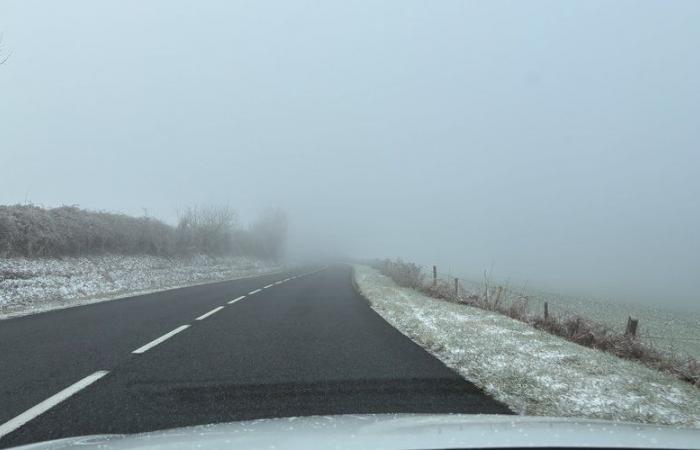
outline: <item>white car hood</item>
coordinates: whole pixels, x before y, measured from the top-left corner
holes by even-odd
[[[20,448],[45,450],[70,449],[207,449],[234,448],[297,449],[320,448],[355,449],[380,448],[391,449],[547,447],[608,447],[686,449],[700,449],[700,429],[671,427],[607,421],[523,416],[394,414],[396,415],[346,415],[267,419],[190,427],[130,435],[104,435],[70,438],[28,445]]]

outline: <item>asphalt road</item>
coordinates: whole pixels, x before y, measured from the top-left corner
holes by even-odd
[[[0,448],[76,435],[141,432],[174,427],[268,417],[362,413],[511,413],[507,407],[483,393],[385,322],[352,288],[350,267],[334,266],[323,270],[313,269],[185,288],[0,321]]]

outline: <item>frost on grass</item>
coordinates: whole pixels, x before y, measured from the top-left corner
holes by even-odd
[[[378,313],[404,334],[421,345],[453,369],[520,414],[593,418],[700,427],[700,390],[673,377],[603,352],[583,347],[533,328],[526,324],[496,313],[431,298],[411,289],[397,286],[392,280],[369,267],[357,265],[355,269],[355,279],[360,290]]]
[[[8,317],[110,299],[117,297],[209,282],[238,278],[281,269],[279,265],[242,257],[211,257],[203,256],[172,258],[165,258],[153,256],[110,256],[76,257],[57,259],[0,258],[0,319]]]

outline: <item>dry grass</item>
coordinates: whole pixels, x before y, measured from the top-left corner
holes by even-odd
[[[432,297],[496,312],[528,324],[543,331],[583,346],[607,352],[622,358],[639,362],[649,367],[672,375],[695,386],[700,388],[700,362],[692,358],[683,358],[657,349],[636,337],[617,332],[606,326],[578,315],[571,315],[564,317],[550,316],[546,318],[528,313],[528,296],[516,295],[510,300],[506,300],[505,290],[501,287],[491,288],[487,285],[483,295],[468,293],[461,287],[456,291],[453,283],[438,279],[436,283],[425,283],[423,274],[419,266],[398,259],[394,261],[389,260],[375,261],[372,265],[385,275],[393,279],[398,285],[415,289]]]
[[[691,358],[681,358],[659,350],[635,337],[616,332],[604,326],[577,316],[573,316],[562,319],[556,317],[545,320],[541,317],[530,317],[526,320],[537,328],[579,344],[611,353],[622,358],[641,362],[647,366],[673,375],[700,388],[700,366],[696,360]]]

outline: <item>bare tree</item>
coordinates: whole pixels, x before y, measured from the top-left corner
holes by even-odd
[[[220,255],[231,254],[234,248],[233,242],[235,233],[238,227],[237,214],[230,207],[190,207],[180,214],[177,228],[178,240],[178,247],[186,253],[203,253],[213,255]]]

